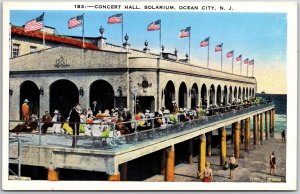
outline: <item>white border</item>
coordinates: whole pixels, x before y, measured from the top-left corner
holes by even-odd
[[[3,84],[2,91],[3,97],[2,103],[3,107],[2,118],[2,131],[3,135],[2,158],[2,183],[4,190],[126,190],[218,190],[295,190],[297,181],[297,148],[297,111],[297,33],[297,2],[242,2],[188,2],[189,5],[212,6],[230,5],[234,8],[234,12],[256,12],[273,13],[277,12],[286,13],[288,22],[287,29],[287,113],[288,117],[287,122],[287,140],[286,169],[286,183],[213,183],[207,184],[199,182],[178,182],[174,183],[164,182],[153,183],[143,182],[118,182],[96,181],[61,181],[56,182],[42,181],[8,181],[8,175],[4,172],[8,172],[8,141],[9,101],[9,53],[8,49],[9,41],[9,10],[24,10],[28,9],[33,10],[75,10],[72,5],[82,3],[87,5],[102,4],[119,4],[123,6],[129,3],[127,2],[68,2],[60,3],[58,7],[56,2],[47,3],[35,2],[4,2],[3,7],[3,71],[2,75],[3,79]],[[151,4],[160,5],[170,5],[170,2],[133,2],[130,4],[139,5]],[[177,6],[183,4],[183,2],[175,2],[171,4]],[[141,9],[137,11],[150,11]],[[153,11],[163,11],[161,10],[150,10]],[[111,10],[102,10],[106,12]],[[89,12],[89,9],[84,10]]]

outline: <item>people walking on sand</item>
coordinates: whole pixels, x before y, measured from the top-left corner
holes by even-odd
[[[229,157],[229,162],[230,176],[231,181],[232,180],[234,176],[234,169],[239,165],[236,164],[236,160],[234,154],[233,152],[231,157]]]
[[[285,135],[285,131],[284,129],[281,133],[282,141],[282,143],[285,143],[285,139],[286,133]]]
[[[211,168],[210,167],[210,162],[206,162],[205,165],[205,167],[204,169],[200,174],[198,170],[198,176],[200,177],[204,176],[203,177],[202,181],[205,182],[212,182],[213,180],[213,173]]]
[[[273,174],[274,176],[276,167],[276,161],[275,152],[273,151],[270,156],[269,158],[270,168],[270,174],[272,175]]]

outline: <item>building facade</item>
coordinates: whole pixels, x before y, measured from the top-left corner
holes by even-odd
[[[153,112],[163,107],[170,108],[173,100],[177,102],[179,108],[193,109],[198,105],[225,104],[254,97],[256,90],[256,79],[252,77],[247,77],[205,68],[192,64],[187,63],[183,60],[178,60],[176,55],[169,53],[156,54],[150,53],[147,47],[142,51],[131,49],[126,41],[123,47],[108,44],[103,37],[87,39],[83,46],[82,41],[73,37],[60,36],[55,34],[46,34],[44,47],[42,33],[38,31],[25,33],[21,27],[11,27],[11,47],[12,53],[10,61],[10,111],[10,119],[21,120],[21,106],[26,98],[30,101],[33,113],[41,117],[44,111],[51,111],[58,110],[66,117],[71,109],[78,102],[85,108],[90,107],[93,101],[99,102],[101,111],[113,108],[127,108],[132,111],[135,109],[143,111],[147,109]],[[15,44],[19,47],[18,53]],[[134,96],[136,90],[136,102]]]

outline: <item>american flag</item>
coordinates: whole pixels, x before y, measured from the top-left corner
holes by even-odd
[[[215,46],[215,52],[219,52],[223,50],[222,49],[223,43],[220,44]]]
[[[74,17],[70,19],[69,18],[68,24],[68,28],[71,29],[81,25],[83,22],[83,15],[79,15],[79,16]]]
[[[229,58],[233,57],[234,51],[233,49],[232,51],[228,52],[226,56],[228,58]]]
[[[242,57],[242,55],[239,55],[236,59],[236,61],[241,61]]]
[[[253,59],[251,60],[250,60],[248,65],[254,65],[254,59]]]
[[[147,28],[147,31],[151,31],[160,30],[161,20],[157,20],[157,21],[150,23]]]
[[[244,60],[244,64],[248,64],[249,63],[249,59],[248,58]]]
[[[180,31],[179,37],[182,38],[186,37],[190,37],[190,33],[191,27],[187,27],[187,28]]]
[[[34,19],[29,21],[25,24],[24,31],[26,32],[35,31],[39,30],[43,28],[43,24],[44,12],[42,15]]]
[[[207,38],[200,42],[200,47],[205,47],[209,45],[209,37],[207,37]]]
[[[109,17],[107,23],[110,24],[122,23],[122,13],[118,14],[116,14]]]

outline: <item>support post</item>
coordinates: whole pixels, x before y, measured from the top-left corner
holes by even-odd
[[[50,167],[48,170],[48,181],[58,181],[59,179],[59,175],[58,170],[53,168],[54,167]]]
[[[260,130],[260,135],[261,137],[262,136],[261,138],[260,136],[260,141],[261,140],[263,139],[263,131],[264,131],[263,126],[263,113],[260,113],[260,122],[258,123],[260,127],[259,126]]]
[[[200,146],[199,159],[198,170],[200,173],[204,170],[205,166],[206,158],[206,139],[205,134],[202,134],[200,137]]]
[[[233,123],[234,131],[234,153],[236,158],[239,159],[240,157],[240,121]]]
[[[174,180],[174,176],[175,160],[175,152],[174,145],[172,145],[167,151],[167,155],[166,168],[165,181],[169,182],[173,182]]]
[[[250,117],[246,118],[245,125],[246,129],[245,127],[245,151],[247,152],[249,151],[250,143],[250,118],[248,118]]]
[[[268,111],[266,111],[265,114],[265,139],[267,140],[269,137],[269,128],[268,130],[269,126],[268,122],[269,124],[268,119]]]
[[[212,151],[211,150],[212,135],[212,132],[208,132],[206,136],[206,143],[207,141],[206,150],[206,154],[207,156],[211,156]]]
[[[253,118],[253,139],[254,139],[253,143],[254,145],[258,145],[258,136],[259,132],[258,134],[259,129],[259,125],[258,124],[260,120],[260,115],[258,114],[259,115],[254,115]]]
[[[193,139],[190,139],[188,142],[188,162],[189,164],[193,164]]]
[[[241,143],[244,143],[245,135],[245,120],[243,120],[245,119],[241,120]]]
[[[120,165],[120,169],[121,167],[120,172],[120,177],[121,181],[126,181],[127,179],[127,162],[126,162]]]
[[[108,181],[120,181],[121,180],[120,173],[113,175],[108,175]]]
[[[224,127],[220,128],[219,127],[220,138],[221,136],[220,141],[220,166],[223,166],[226,160],[226,150],[227,152],[226,147],[226,128]]]
[[[232,124],[231,133],[231,144],[234,144],[234,124]]]

